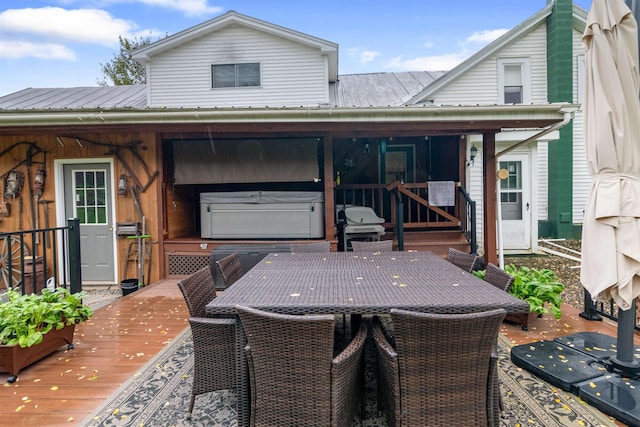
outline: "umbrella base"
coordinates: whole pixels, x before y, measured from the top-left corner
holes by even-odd
[[[619,372],[625,376],[636,377],[640,372],[640,364],[636,361],[623,361],[613,356],[610,360],[611,365],[614,372]]]
[[[623,378],[616,374],[610,374],[582,383],[576,385],[579,390],[578,394],[582,399],[603,412],[612,416],[630,426],[636,426],[640,425],[640,382],[636,380],[632,380]]]
[[[600,359],[606,359],[617,356],[617,343],[616,338],[603,334],[595,332],[581,332],[573,334],[555,338],[554,341],[578,351]],[[640,360],[640,347],[634,347],[634,357]]]
[[[515,365],[531,372],[550,384],[579,396],[593,406],[605,413],[629,425],[640,426],[640,377],[636,374],[630,374],[626,365],[617,369],[616,364],[621,362],[616,360],[617,344],[616,339],[607,335],[593,332],[581,332],[574,334],[556,338],[552,341],[547,340],[515,346],[511,349],[511,360]],[[633,347],[633,361],[625,364],[635,368],[640,362],[640,347]]]
[[[547,382],[564,390],[575,394],[577,390],[574,385],[603,375],[603,369],[598,359],[550,340],[543,340],[537,342],[511,347],[511,360],[517,366],[531,372]]]

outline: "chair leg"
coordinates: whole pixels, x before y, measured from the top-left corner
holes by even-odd
[[[189,408],[188,410],[187,419],[190,420],[191,418],[194,405],[195,401],[195,394],[192,394],[190,400]]]

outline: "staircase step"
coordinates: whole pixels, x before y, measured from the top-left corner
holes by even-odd
[[[460,230],[419,231],[404,231],[404,250],[431,251],[445,258],[450,247],[466,252],[470,252],[470,245]]]

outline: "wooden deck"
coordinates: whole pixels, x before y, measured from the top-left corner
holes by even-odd
[[[188,312],[182,296],[176,284],[177,278],[159,282],[133,293],[97,310],[91,320],[77,327],[74,342],[75,348],[67,352],[63,347],[57,352],[20,372],[18,381],[12,384],[6,383],[7,374],[0,374],[0,379],[4,384],[0,399],[0,416],[3,425],[24,426],[46,426],[76,425],[113,392],[188,325]],[[578,317],[579,310],[565,305],[563,318],[558,321],[549,316],[533,320],[527,332],[515,325],[504,324],[500,330],[516,345],[542,339],[548,339],[581,331],[596,331],[616,336],[616,325],[610,321],[590,322]],[[640,340],[636,335],[636,344],[640,344]]]

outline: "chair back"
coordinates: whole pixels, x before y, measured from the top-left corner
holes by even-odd
[[[210,267],[206,266],[177,283],[184,297],[191,317],[207,317],[206,312],[206,305],[216,297],[215,284],[212,277]]]
[[[335,319],[334,315],[313,315],[303,316],[276,314],[239,306],[237,311],[246,335],[248,344],[248,354],[252,391],[252,425],[286,426],[301,425],[311,422],[318,426],[329,425],[331,417],[331,365],[332,361]]]
[[[478,268],[481,260],[479,256],[463,252],[454,248],[449,248],[448,251],[447,260],[466,271],[470,272]]]
[[[402,420],[399,425],[442,426],[464,425],[475,426],[487,425],[490,418],[488,411],[490,366],[501,323],[506,313],[503,309],[467,314],[431,314],[392,309],[391,314],[398,361],[400,392],[399,404]]]
[[[369,241],[361,241],[351,240],[351,246],[354,252],[391,252],[393,249],[393,240]]]
[[[488,263],[485,272],[484,280],[492,284],[502,290],[508,292],[514,280],[514,277],[510,275],[500,268],[492,263]]]
[[[313,252],[330,252],[330,241],[321,241],[323,242],[303,243],[294,243],[290,244],[290,250],[292,253]]]
[[[221,259],[216,261],[216,264],[224,283],[226,289],[227,288],[237,281],[244,274],[238,254],[235,252]]]

